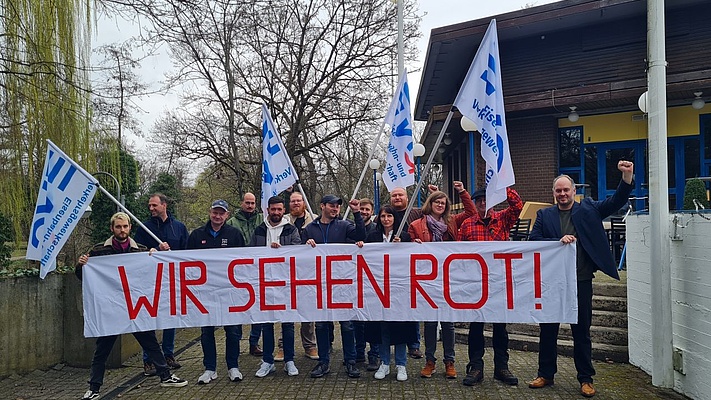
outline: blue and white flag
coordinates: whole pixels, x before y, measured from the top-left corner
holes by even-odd
[[[464,116],[475,122],[481,134],[481,155],[485,159],[487,167],[486,178],[487,189],[486,198],[488,209],[506,200],[506,188],[516,183],[512,166],[505,119],[504,100],[496,25],[496,21],[492,19],[456,98],[454,104]]]
[[[40,260],[40,276],[43,280],[47,274],[56,269],[56,257],[78,223],[96,193],[95,179],[58,148],[55,144],[48,140],[48,146],[41,183],[29,237],[26,256],[28,260]]]
[[[268,110],[266,105],[262,103],[263,119],[263,132],[262,130],[263,146],[262,181],[261,200],[261,207],[265,215],[267,215],[268,201],[270,197],[275,196],[289,187],[295,184],[298,180],[298,176],[292,165],[288,155]]]
[[[415,183],[414,175],[415,169],[412,152],[413,148],[412,117],[411,112],[409,90],[407,79],[407,70],[404,70],[385,118],[385,123],[391,126],[391,135],[387,150],[385,170],[382,175],[385,184],[389,191],[399,187],[405,188]]]

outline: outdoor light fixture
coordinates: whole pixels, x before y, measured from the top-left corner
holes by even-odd
[[[452,141],[452,139],[448,136],[450,136],[450,132],[445,132],[445,136],[446,136],[444,140],[443,141],[446,146],[451,145]]]
[[[579,115],[576,111],[577,107],[575,106],[570,106],[570,112],[568,116],[568,120],[571,122],[577,122],[579,119]]]
[[[443,147],[440,147],[438,150],[439,153],[442,154],[446,151],[445,150]]]
[[[423,145],[420,143],[415,143],[413,147],[413,156],[416,157],[420,157],[424,155],[426,150],[424,145]]]
[[[375,170],[379,169],[380,165],[380,161],[376,159],[371,159],[369,163],[369,165],[370,169]]]
[[[463,115],[460,121],[460,124],[462,128],[465,132],[471,132],[478,131],[478,128],[475,122],[468,118],[464,116]]]
[[[692,102],[691,104],[692,108],[698,110],[702,109],[705,105],[705,101],[701,98],[701,96],[703,92],[699,91],[700,92],[694,92],[695,98]]]

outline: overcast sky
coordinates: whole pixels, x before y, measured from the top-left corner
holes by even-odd
[[[420,54],[417,65],[407,65],[408,71],[421,70],[424,60],[431,29],[439,27],[522,9],[526,5],[540,5],[553,2],[553,0],[498,0],[494,1],[474,0],[419,0],[419,10],[421,14],[425,14],[421,23],[421,30],[423,34],[418,45]],[[103,18],[99,20],[94,41],[94,47],[109,43],[120,42],[129,38],[139,32],[139,25],[124,21],[110,20]],[[145,110],[146,114],[138,116],[143,122],[143,131],[148,133],[153,123],[163,111],[171,109],[177,106],[178,100],[175,94],[149,96],[139,101],[140,106]],[[142,67],[139,72],[143,81],[156,89],[163,78],[163,73],[170,68],[170,61],[167,53],[164,49],[160,54],[143,61]],[[411,90],[412,106],[414,107],[420,80],[419,73],[409,73],[408,80]],[[138,148],[142,145],[134,140]]]

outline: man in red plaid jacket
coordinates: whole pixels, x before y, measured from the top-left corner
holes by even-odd
[[[463,222],[459,231],[459,241],[507,241],[509,237],[509,231],[515,224],[523,207],[523,203],[517,192],[509,187],[507,191],[507,201],[510,206],[501,211],[487,210],[486,199],[486,189],[480,189],[474,192],[472,198],[475,202],[477,213]],[[469,363],[466,369],[466,376],[463,381],[463,385],[472,386],[483,380],[483,361],[484,347],[483,322],[471,322],[469,327],[468,344]],[[518,385],[518,378],[508,370],[508,334],[505,323],[493,323],[494,374],[494,378],[510,385]]]

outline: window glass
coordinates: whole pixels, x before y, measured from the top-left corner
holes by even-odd
[[[560,168],[580,167],[580,150],[582,143],[581,139],[582,137],[582,127],[572,127],[570,128],[563,128],[559,129],[559,156]]]

